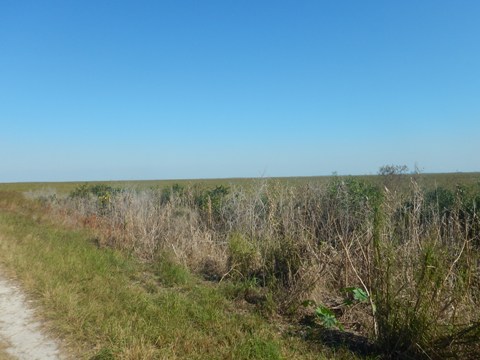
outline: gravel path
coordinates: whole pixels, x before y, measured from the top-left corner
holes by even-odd
[[[0,342],[7,344],[3,350],[13,358],[29,360],[46,360],[61,359],[58,343],[48,338],[41,331],[40,323],[34,319],[34,314],[33,309],[29,307],[25,297],[17,286],[12,282],[4,278],[0,274]]]

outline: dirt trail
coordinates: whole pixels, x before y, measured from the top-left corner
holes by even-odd
[[[18,287],[12,282],[6,279],[0,273],[0,342],[7,345],[0,350],[0,358],[2,350],[14,359],[37,360],[45,360],[62,359],[58,344],[53,340],[48,338],[42,333],[40,323],[35,320],[33,309],[29,306],[24,296]]]

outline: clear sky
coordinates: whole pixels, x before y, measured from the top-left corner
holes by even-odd
[[[480,1],[407,0],[403,1],[299,1],[178,0],[166,1],[35,1],[0,0],[0,181],[49,181],[319,175],[376,173],[381,164],[417,164],[427,172],[480,171]]]

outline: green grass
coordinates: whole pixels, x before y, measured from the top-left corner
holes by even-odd
[[[146,265],[123,253],[105,248],[97,249],[90,233],[63,228],[42,216],[38,210],[22,203],[13,193],[0,193],[0,198],[6,197],[0,210],[0,267],[18,279],[31,298],[37,301],[51,331],[65,339],[74,357],[101,359],[115,358],[128,359],[315,359],[323,357],[356,358],[347,351],[340,350],[335,353],[331,350],[308,345],[296,337],[283,335],[276,327],[257,314],[237,308],[237,303],[230,301],[218,287],[200,280],[172,261],[165,255],[152,265]],[[18,206],[13,210],[6,205],[14,201]]]
[[[138,187],[142,188],[159,187],[169,187],[175,184],[180,184],[185,186],[194,185],[209,187],[214,187],[220,185],[250,185],[262,179],[258,178],[224,178],[222,179],[197,179],[143,180],[121,181],[93,181],[87,183],[92,185],[99,184],[105,184],[117,187]],[[416,175],[419,184],[427,188],[432,188],[436,186],[452,189],[458,184],[469,186],[479,184],[480,180],[480,172],[468,172],[466,173],[458,172],[456,173],[428,173]],[[87,182],[32,182],[0,183],[0,190],[7,191],[15,191],[22,192],[40,190],[48,188],[54,189],[60,193],[69,193],[77,187]],[[279,177],[267,178],[281,183],[294,185],[298,184],[317,183],[324,184],[329,182],[335,176],[309,176],[305,177]],[[379,184],[382,182],[382,177],[375,175],[360,175],[353,177]],[[411,175],[405,175],[401,181],[408,184]]]

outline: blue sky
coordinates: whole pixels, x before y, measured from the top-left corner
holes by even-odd
[[[322,175],[375,173],[382,164],[417,164],[427,172],[480,171],[478,144],[480,127],[480,1],[228,1],[27,1],[5,0],[0,2],[0,181],[44,181]]]

